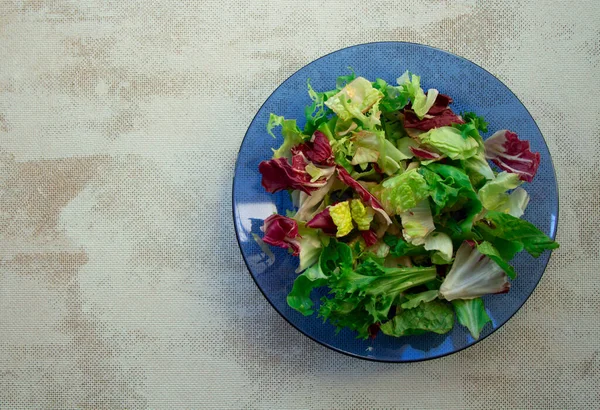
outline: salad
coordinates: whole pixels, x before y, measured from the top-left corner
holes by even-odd
[[[280,126],[283,143],[273,151],[273,157],[259,164],[263,187],[270,193],[288,190],[296,209],[287,211],[285,215],[273,214],[263,222],[264,243],[285,248],[299,258],[298,274],[287,297],[288,305],[303,315],[316,315],[340,329],[349,328],[361,338],[375,337],[378,332],[397,337],[431,332],[441,334],[449,332],[457,319],[476,340],[489,320],[481,296],[508,292],[517,274],[509,261],[523,249],[534,257],[559,245],[530,223],[521,218],[530,199],[522,183],[532,181],[540,164],[540,155],[530,150],[529,143],[508,130],[498,130],[484,141],[481,133],[488,133],[488,125],[482,117],[470,112],[458,115],[450,107],[453,98],[434,89],[422,90],[419,76],[406,71],[393,86],[380,78],[373,82],[353,74],[339,77],[334,90],[317,92],[307,83],[312,104],[305,109],[305,126],[300,130],[296,121],[271,114],[266,131],[275,138],[274,129]],[[327,294],[319,299],[312,295],[315,288],[324,288]],[[498,167],[491,169],[488,160]]]

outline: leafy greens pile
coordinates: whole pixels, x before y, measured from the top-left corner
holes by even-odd
[[[534,178],[541,156],[530,151],[529,143],[508,130],[499,130],[484,141],[480,133],[486,133],[488,124],[474,113],[455,114],[450,107],[452,99],[434,89],[422,90],[418,75],[405,72],[392,86],[380,78],[373,82],[353,74],[339,77],[334,90],[318,93],[308,84],[309,95],[313,102],[305,110],[306,123],[302,131],[294,120],[271,114],[266,128],[270,136],[280,126],[283,142],[270,159],[259,164],[263,187],[270,193],[288,189],[297,209],[286,216],[275,214],[264,220],[264,242],[287,249],[299,258],[298,275],[287,298],[288,304],[303,315],[317,314],[339,328],[350,328],[363,338],[374,337],[378,331],[397,337],[431,332],[443,334],[453,329],[455,312],[459,323],[466,326],[476,340],[489,320],[481,295],[508,292],[516,274],[509,262],[517,252],[524,250],[537,258],[544,250],[557,248],[558,244],[521,217],[529,201],[528,193],[519,185]],[[317,304],[311,298],[312,290],[326,286],[330,293]],[[502,172],[492,171],[488,159],[497,165]]]

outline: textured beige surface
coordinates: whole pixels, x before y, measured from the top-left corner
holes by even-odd
[[[596,1],[354,1],[100,1],[0,1],[0,408],[443,408],[597,408],[600,404],[600,181],[600,3]],[[522,99],[540,126],[555,161],[560,189],[559,248],[534,295],[508,324],[480,344],[447,358],[409,365],[378,364],[353,359],[334,353],[298,334],[266,302],[248,275],[236,245],[231,215],[231,184],[237,148],[255,112],[278,84],[303,65],[324,54],[348,45],[381,40],[403,40],[430,44],[469,58],[498,76]]]

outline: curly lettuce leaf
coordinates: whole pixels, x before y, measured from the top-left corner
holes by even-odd
[[[332,110],[325,106],[325,101],[337,92],[337,90],[333,90],[324,92],[316,92],[312,87],[310,83],[310,79],[307,79],[307,87],[309,96],[313,102],[310,105],[305,107],[305,114],[306,122],[303,132],[310,135],[322,124],[328,121],[328,116],[334,112]]]
[[[390,254],[396,257],[411,256],[422,255],[426,253],[426,252],[423,246],[419,246],[413,245],[403,240],[402,238],[392,235],[386,233],[383,239],[386,244],[390,247]]]
[[[420,167],[419,172],[424,178],[429,189],[431,200],[433,205],[432,209],[433,215],[439,215],[444,209],[453,207],[458,201],[460,197],[460,187],[455,184],[455,179],[451,176],[444,178],[435,172],[426,167]]]
[[[481,331],[487,323],[492,323],[485,309],[482,298],[475,298],[473,299],[465,300],[461,299],[453,300],[452,303],[459,323],[467,328],[475,340],[479,339]]]
[[[330,298],[322,297],[318,316],[329,322],[336,327],[336,333],[342,329],[347,328],[353,331],[357,332],[359,338],[366,339],[370,336],[369,327],[375,323],[372,316],[366,308],[365,304],[367,300],[359,296],[351,296],[341,295]]]
[[[390,112],[388,113],[383,113],[381,120],[386,139],[396,143],[399,139],[409,137],[404,127],[402,117],[396,112]]]
[[[281,132],[284,140],[281,146],[277,150],[273,149],[273,158],[275,159],[283,157],[291,158],[291,148],[302,143],[310,137],[303,134],[302,133],[297,126],[296,120],[289,120],[271,113],[267,125],[267,131],[273,138],[277,138],[273,131],[277,127],[281,126],[282,128]]]
[[[436,276],[436,268],[386,268],[372,259],[368,259],[354,269],[348,264],[340,265],[334,270],[330,270],[331,274],[328,280],[328,284],[335,296],[322,298],[318,315],[328,321],[338,328],[347,327],[357,332],[359,336],[365,338],[369,336],[369,327],[387,319],[389,311],[394,300],[398,298],[400,294],[409,289],[433,281]]]
[[[489,123],[485,121],[484,117],[483,116],[479,116],[473,112],[465,112],[467,113],[462,113],[461,116],[465,122],[470,123],[471,123],[480,131],[484,133],[488,132],[488,127]]]

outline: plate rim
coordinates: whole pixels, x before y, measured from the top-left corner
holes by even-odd
[[[466,58],[446,50],[425,44],[405,41],[375,41],[356,44],[337,49],[321,56],[305,64],[296,70],[286,78],[271,92],[258,109],[249,124],[240,145],[236,158],[232,183],[232,214],[236,240],[247,270],[258,289],[269,304],[284,320],[301,334],[322,346],[347,356],[370,362],[389,363],[415,363],[438,359],[458,353],[479,343],[498,331],[514,317],[531,297],[537,288],[548,267],[553,251],[551,250],[542,272],[529,294],[506,320],[488,334],[468,344],[450,352],[423,358],[390,360],[375,357],[363,356],[347,351],[325,342],[321,341],[306,333],[295,324],[272,302],[257,281],[243,251],[236,221],[238,217],[235,205],[235,185],[241,151],[250,130],[267,101],[294,75],[308,66],[331,55],[347,49],[371,45],[404,44],[427,48],[458,58],[476,66],[494,78],[510,93],[515,97],[523,107],[537,129],[547,150],[553,175],[557,201],[556,208],[556,219],[550,227],[551,231],[550,239],[555,240],[558,229],[560,214],[560,195],[556,170],[548,144],[536,121],[530,111],[517,95],[501,80],[497,76],[478,64]]]

